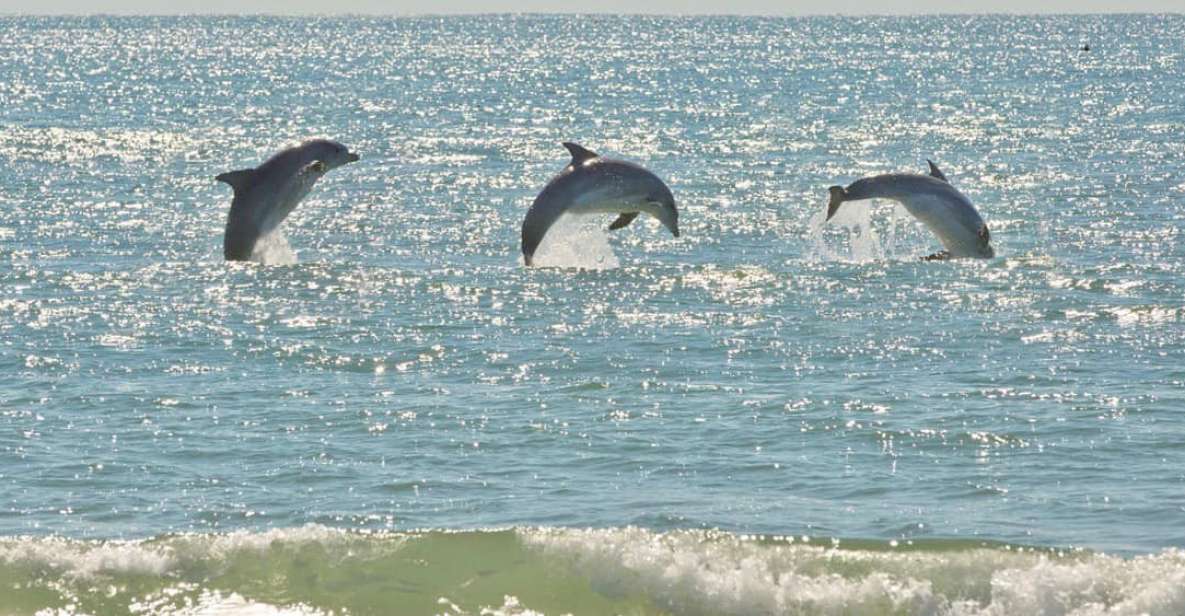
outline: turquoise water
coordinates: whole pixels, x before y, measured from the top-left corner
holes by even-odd
[[[0,18],[0,613],[595,614],[1097,614],[1185,614],[1185,254],[1180,243],[1185,200],[1185,16],[844,19],[501,17],[336,20],[252,18]],[[561,140],[645,165],[667,181],[682,207],[677,240],[651,219],[606,236],[611,217],[572,221],[551,236],[546,268],[522,268],[518,226],[537,191],[568,162]],[[212,178],[312,135],[339,139],[363,160],[329,173],[288,220],[268,265],[222,263],[221,236],[231,193]],[[923,172],[933,158],[989,221],[998,259],[918,263],[938,242],[888,203],[846,210],[835,225],[820,226],[829,186],[888,171]]]

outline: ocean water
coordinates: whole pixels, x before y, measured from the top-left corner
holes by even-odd
[[[1074,614],[1185,614],[1185,257],[1185,16],[813,18],[809,19],[507,16],[379,19],[185,18],[0,18],[0,614]],[[538,190],[567,163],[563,140],[645,165],[669,183],[681,206],[679,239],[648,219],[608,235],[610,217],[568,220],[550,235],[538,269],[521,266],[518,225]],[[326,175],[254,263],[224,264],[220,242],[231,190],[212,179],[314,135],[341,140],[363,159]],[[837,222],[821,224],[829,187],[875,173],[923,170],[934,159],[988,220],[999,257],[988,261],[918,262],[939,244],[891,203],[845,206]]]

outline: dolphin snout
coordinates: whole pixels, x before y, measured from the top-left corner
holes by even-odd
[[[678,224],[678,212],[673,202],[671,203],[670,210],[664,213],[659,219],[662,223],[672,234],[675,238],[681,237]]]
[[[676,238],[680,237],[680,233],[677,219],[668,217],[659,218],[662,223],[672,234]]]
[[[356,162],[361,159],[357,153],[351,152],[347,156],[347,163]]]

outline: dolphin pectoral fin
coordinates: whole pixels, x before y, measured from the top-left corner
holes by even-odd
[[[580,145],[573,142],[565,142],[561,144],[569,151],[572,156],[571,166],[579,167],[589,160],[599,157],[598,154],[587,149]]]
[[[994,258],[995,252],[991,245],[991,235],[986,223],[983,223],[976,234],[979,241],[979,256],[985,258]]]
[[[250,184],[255,170],[251,168],[226,172],[216,176],[216,180],[226,183],[231,186],[235,193],[246,190]]]
[[[611,231],[621,229],[632,223],[638,216],[639,212],[622,213],[608,228]]]
[[[941,251],[921,258],[921,260],[926,261],[943,261],[951,259],[951,255],[949,251]]]
[[[930,160],[927,160],[929,168],[929,174],[930,176],[949,184],[949,181],[942,171],[938,168],[936,164]]]

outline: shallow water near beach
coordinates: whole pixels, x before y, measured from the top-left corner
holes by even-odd
[[[1179,614],[1185,612],[1185,257],[1185,89],[1185,20],[1182,16],[841,19],[515,17],[380,19],[176,18],[0,19],[0,614]],[[647,218],[608,234],[611,218],[566,220],[540,251],[541,269],[521,266],[518,226],[536,193],[567,161],[563,140],[643,164],[668,182],[680,204],[680,239]],[[231,190],[212,179],[312,135],[338,139],[363,159],[328,173],[270,241],[269,265],[222,262],[220,242]],[[918,262],[941,247],[891,203],[846,204],[835,222],[822,225],[828,187],[880,172],[923,172],[932,158],[988,220],[998,258],[986,261]]]

